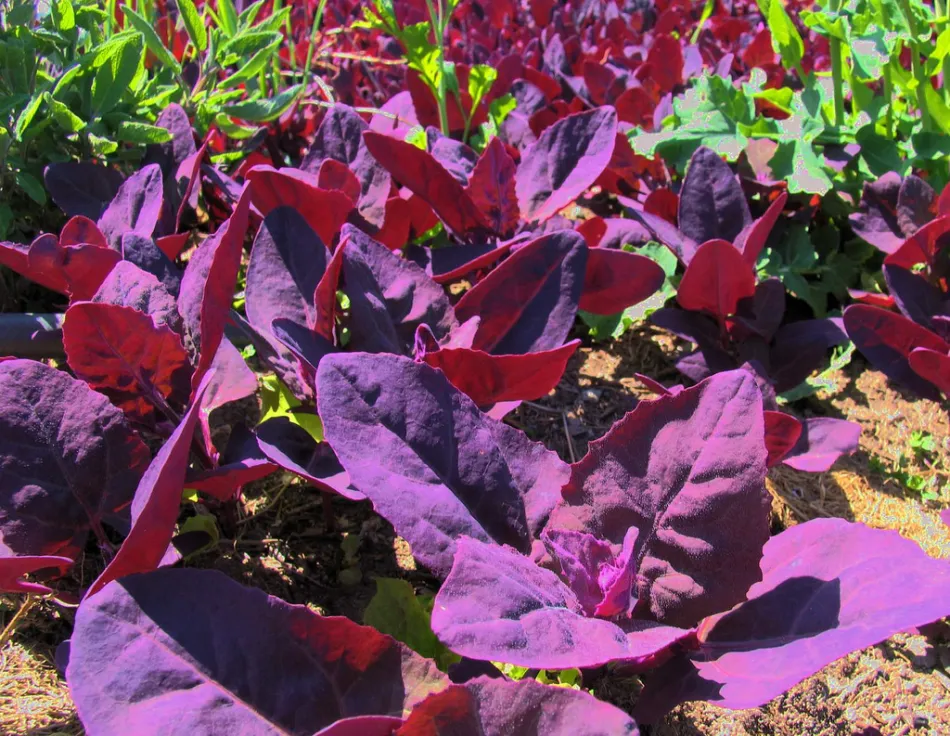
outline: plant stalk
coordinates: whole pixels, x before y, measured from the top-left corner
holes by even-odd
[[[926,132],[931,129],[930,116],[926,101],[925,85],[931,83],[925,75],[920,60],[920,55],[918,47],[918,27],[908,0],[900,0],[900,6],[911,32],[912,38],[909,45],[912,59],[912,72],[917,84],[916,89],[917,105],[921,114],[922,130]]]
[[[437,98],[440,118],[440,125],[443,135],[449,136],[449,130],[446,97],[446,89],[444,67],[445,62],[444,55],[444,31],[440,0],[440,11],[437,16],[432,0],[425,0],[428,10],[438,52],[439,70]]]
[[[842,58],[842,48],[840,39],[832,37],[828,40],[831,59],[834,102],[834,123],[836,127],[843,127],[845,122]],[[838,13],[840,0],[830,0],[830,9],[832,13]]]
[[[893,87],[892,74],[889,63],[883,67],[883,74],[884,96],[887,103],[886,118],[885,122],[886,130],[886,136],[891,139],[894,135],[893,126]]]

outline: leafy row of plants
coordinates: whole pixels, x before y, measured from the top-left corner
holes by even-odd
[[[763,704],[842,655],[950,614],[949,567],[895,534],[840,520],[814,520],[770,537],[767,468],[778,463],[819,473],[857,446],[860,428],[851,422],[779,411],[848,339],[891,376],[932,397],[948,390],[946,221],[940,198],[920,177],[851,178],[863,159],[852,152],[840,179],[864,198],[849,221],[806,195],[731,166],[696,137],[667,150],[667,161],[637,153],[657,109],[693,106],[676,59],[723,72],[699,77],[714,93],[754,95],[757,116],[785,94],[727,84],[738,62],[721,63],[728,16],[672,3],[652,9],[608,3],[424,3],[377,1],[369,12],[357,2],[325,2],[311,12],[221,2],[178,17],[135,6],[141,18],[167,20],[182,42],[179,65],[206,58],[207,85],[223,85],[236,60],[216,66],[223,35],[274,18],[295,45],[277,67],[339,57],[336,76],[292,90],[286,111],[238,144],[207,133],[226,122],[204,109],[194,86],[153,120],[159,132],[130,176],[103,162],[55,162],[42,173],[47,192],[69,219],[58,233],[0,245],[0,263],[66,298],[63,366],[11,358],[0,362],[0,589],[78,605],[74,633],[63,654],[70,691],[88,732],[412,733],[465,728],[487,733],[634,733],[688,699],[741,708]],[[378,605],[364,627],[248,590],[219,573],[182,566],[196,538],[181,516],[183,491],[212,518],[227,519],[247,485],[277,472],[290,472],[326,496],[369,502],[409,545],[416,561],[443,582],[429,609],[405,594],[406,623],[389,626]],[[572,465],[502,420],[517,404],[542,397],[558,384],[580,341],[571,337],[579,316],[608,333],[648,312],[653,323],[697,345],[676,366],[694,385],[668,387],[640,377],[659,397],[641,402]],[[825,317],[825,300],[804,295],[790,251],[823,232],[840,246],[845,228],[883,250],[888,298],[869,281],[842,317]],[[640,678],[644,688],[631,715],[575,689],[592,676]],[[266,410],[259,424],[214,430],[220,407],[258,395]],[[791,95],[805,106],[818,63],[804,55],[792,65],[807,85]],[[269,55],[262,86],[243,84],[242,95],[282,94]],[[775,38],[783,23],[796,27],[778,4],[761,9]],[[741,43],[758,18],[750,7],[730,33]],[[253,347],[242,355],[225,333],[230,323]],[[97,571],[92,582],[75,572],[80,559]],[[807,150],[795,144],[782,155],[807,161]],[[814,307],[811,319],[785,288]]]

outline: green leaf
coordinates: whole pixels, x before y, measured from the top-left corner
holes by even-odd
[[[818,157],[812,145],[800,139],[779,142],[775,152],[769,164],[774,178],[787,181],[789,193],[804,193],[824,195],[831,190],[833,183],[822,160]]]
[[[18,140],[22,140],[27,129],[33,120],[45,96],[44,92],[37,91],[31,98],[18,117],[14,127],[15,136]]]
[[[111,111],[130,87],[144,61],[144,49],[143,38],[137,31],[127,35],[117,36],[106,42],[96,51],[92,65],[96,70],[92,88],[92,107],[99,115]]]
[[[71,0],[56,0],[50,6],[51,16],[54,27],[57,31],[64,32],[73,30],[76,25],[76,19]]]
[[[261,378],[261,423],[275,417],[285,417],[307,431],[316,442],[322,442],[324,438],[322,422],[316,414],[298,410],[303,404],[294,397],[289,388],[274,375],[269,375]]]
[[[116,129],[116,137],[121,141],[138,144],[159,144],[173,140],[173,134],[165,128],[140,122],[127,121],[119,124]]]
[[[218,87],[230,87],[245,83],[256,76],[261,70],[265,68],[272,58],[280,43],[280,37],[274,44],[258,51],[241,67],[232,75],[221,82]]]
[[[122,10],[126,18],[135,29],[142,34],[146,46],[154,55],[161,65],[172,69],[175,74],[180,74],[182,68],[174,56],[165,46],[151,24],[143,17],[127,6],[123,6]]]
[[[47,92],[45,99],[57,124],[65,130],[69,132],[78,132],[86,127],[86,122],[72,112],[66,104],[55,99]]]
[[[232,0],[218,0],[217,6],[222,29],[228,37],[233,37],[238,29],[238,16]]]
[[[244,140],[253,136],[259,129],[258,127],[247,126],[243,126],[233,122],[228,116],[223,113],[218,113],[214,119],[215,125],[226,135],[230,138],[236,140]]]
[[[91,133],[89,133],[88,138],[92,148],[93,153],[97,155],[108,155],[114,153],[118,148],[118,143],[108,138]]]
[[[47,201],[47,197],[45,189],[42,183],[35,176],[23,171],[18,171],[15,177],[17,185],[35,202],[40,205],[45,205]]]
[[[188,35],[195,47],[199,52],[203,52],[207,49],[208,39],[207,31],[202,17],[199,13],[192,0],[178,0],[178,6]]]
[[[234,117],[251,122],[264,122],[272,120],[278,117],[292,105],[303,85],[297,84],[285,90],[271,99],[247,101],[233,105],[226,106],[223,111]]]
[[[950,134],[950,110],[938,92],[933,89],[932,85],[928,82],[924,87],[925,97],[925,102],[931,117],[945,134]]]
[[[804,43],[781,0],[771,0],[768,7],[767,22],[772,38],[773,48],[781,57],[783,65],[788,69],[794,69],[799,67],[804,53]]]
[[[835,374],[846,367],[851,361],[855,348],[855,344],[849,341],[846,345],[835,348],[829,367],[816,376],[807,378],[802,384],[777,396],[779,403],[789,403],[801,400],[822,391],[832,394],[838,393],[842,387],[835,379]]]
[[[415,595],[412,586],[404,580],[381,578],[376,578],[377,591],[364,612],[364,623],[398,640],[420,655],[434,660],[439,668],[444,671],[453,663],[460,661],[461,657],[453,653],[438,640],[432,631],[429,614]]]
[[[427,151],[427,138],[425,129],[420,125],[411,127],[405,137],[405,141],[424,151]]]
[[[241,29],[246,29],[252,25],[256,19],[263,5],[264,0],[259,0],[243,10],[238,18],[238,24]]]
[[[497,78],[497,72],[492,66],[481,64],[476,64],[469,70],[468,87],[468,91],[472,101],[472,110],[475,110],[484,96],[491,88]]]
[[[245,57],[267,48],[276,48],[283,39],[282,34],[275,32],[264,32],[253,31],[240,34],[226,43],[219,49],[218,57],[222,59],[231,55],[241,58]]]
[[[190,560],[205,552],[216,548],[220,539],[220,533],[214,516],[206,512],[188,518],[178,528],[178,535],[200,533],[208,539],[203,545],[183,557],[184,560]]]

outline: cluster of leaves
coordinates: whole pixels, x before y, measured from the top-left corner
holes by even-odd
[[[844,324],[852,341],[871,363],[893,380],[928,398],[939,399],[940,394],[950,395],[950,219],[948,215],[950,199],[946,189],[939,197],[927,183],[913,175],[903,178],[894,175],[885,177],[866,188],[861,209],[853,215],[856,230],[885,253],[883,271],[889,294],[862,292],[854,295],[865,303],[848,306],[844,314]]]
[[[289,9],[257,21],[263,2],[255,3],[238,15],[231,0],[219,2],[217,15],[209,8],[201,14],[190,0],[178,1],[178,14],[169,14],[164,2],[105,6],[92,0],[58,0],[48,3],[14,0],[0,16],[0,86],[4,99],[0,116],[0,188],[23,195],[42,207],[48,201],[41,174],[49,163],[95,158],[113,166],[140,162],[145,145],[171,141],[169,130],[154,121],[170,103],[180,103],[191,114],[202,137],[214,127],[218,133],[239,141],[251,137],[258,129],[235,120],[257,123],[276,118],[289,107],[302,87],[286,85],[279,76],[264,78],[261,73],[275,63]],[[38,230],[47,222],[41,214],[32,222],[25,202],[14,200],[0,204],[0,238]],[[208,28],[207,16],[215,18]]]

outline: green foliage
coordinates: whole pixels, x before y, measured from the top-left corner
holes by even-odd
[[[439,668],[444,671],[452,664],[462,658],[453,653],[438,640],[431,628],[431,615],[433,600],[432,595],[416,596],[412,586],[405,580],[376,578],[377,591],[364,612],[364,623],[398,640],[420,655],[434,660]]]
[[[849,341],[846,345],[835,348],[828,368],[817,375],[808,378],[800,385],[782,394],[777,397],[778,402],[782,404],[794,402],[811,396],[821,391],[834,395],[841,390],[836,374],[850,363],[855,347],[853,343]]]
[[[288,387],[274,375],[268,375],[260,377],[261,393],[261,422],[277,417],[285,417],[308,432],[315,441],[320,442],[324,440],[323,426],[319,416],[307,410],[297,411],[302,407],[302,403],[293,395]]]
[[[872,456],[869,461],[870,470],[898,483],[907,490],[919,495],[924,502],[938,501],[945,502],[950,494],[950,482],[946,482],[940,487],[939,477],[947,478],[943,460],[938,455],[936,441],[931,433],[921,430],[913,430],[906,447],[900,451],[896,462],[888,462],[878,457]]]
[[[29,220],[29,202],[41,206],[47,203],[41,175],[50,162],[99,158],[110,164],[129,165],[140,159],[146,145],[168,141],[169,132],[153,124],[158,114],[171,102],[180,103],[194,120],[199,135],[205,135],[213,124],[238,140],[250,137],[258,129],[232,121],[231,116],[253,123],[270,121],[287,109],[305,88],[276,75],[269,79],[262,74],[276,60],[289,7],[256,25],[259,2],[238,15],[231,0],[219,1],[216,14],[207,4],[178,0],[178,22],[190,39],[183,60],[197,62],[198,81],[189,86],[181,76],[182,66],[155,30],[155,4],[140,2],[117,6],[125,26],[118,25],[98,0],[53,0],[47,3],[10,0],[0,18],[0,185],[18,218],[0,217],[0,238],[13,238],[17,220]]]

